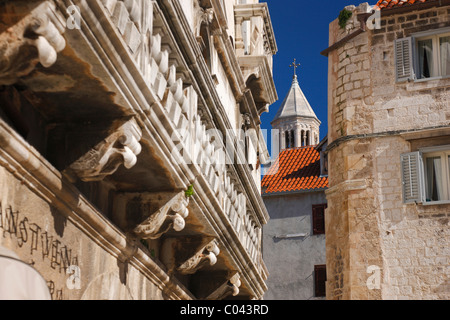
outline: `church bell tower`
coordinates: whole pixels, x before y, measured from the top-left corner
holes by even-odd
[[[273,129],[278,129],[280,138],[280,149],[284,149],[295,148],[313,145],[317,145],[320,139],[319,128],[321,123],[317,117],[301,89],[298,82],[297,77],[296,70],[299,66],[294,58],[294,62],[289,66],[294,68],[294,74],[292,84],[288,93],[281,105],[273,121],[271,122]]]

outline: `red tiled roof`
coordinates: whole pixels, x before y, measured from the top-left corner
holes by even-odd
[[[381,9],[390,9],[390,8],[406,6],[413,5],[419,3],[423,3],[429,1],[434,1],[432,0],[379,0],[377,4],[376,3],[376,7],[378,7]]]
[[[300,148],[286,149],[281,151],[276,161],[272,166],[267,174],[262,178],[262,187],[266,189],[264,194],[271,194],[279,192],[284,192],[319,189],[328,187],[328,177],[320,177],[320,154],[314,146]]]

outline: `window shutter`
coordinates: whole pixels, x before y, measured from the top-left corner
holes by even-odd
[[[326,279],[327,281],[326,272],[326,265],[318,265],[314,266],[315,289],[315,297],[322,297],[326,296]]]
[[[413,42],[413,38],[411,37],[403,38],[395,41],[395,63],[396,81],[399,82],[406,81],[414,78],[414,71]]]
[[[401,169],[402,181],[403,199],[404,203],[423,202],[424,198],[423,194],[424,190],[424,178],[423,171],[422,154],[419,152],[412,152],[414,153],[401,154]]]
[[[325,210],[327,206],[326,204],[322,204],[320,205],[313,205],[312,209],[313,227],[313,235],[325,234]]]

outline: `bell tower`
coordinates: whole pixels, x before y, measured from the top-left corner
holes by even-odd
[[[319,142],[320,136],[319,128],[321,123],[317,117],[301,89],[298,82],[296,71],[296,69],[301,65],[296,63],[296,58],[290,66],[294,69],[292,84],[288,93],[282,103],[273,121],[271,122],[273,129],[278,129],[280,138],[280,149],[284,149],[295,148],[313,145],[317,145]]]

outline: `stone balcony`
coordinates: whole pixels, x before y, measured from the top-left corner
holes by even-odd
[[[261,255],[261,230],[269,217],[238,141],[224,115],[225,111],[214,89],[214,83],[203,60],[195,37],[189,30],[178,1],[140,1],[96,0],[92,1],[74,1],[80,11],[74,17],[64,0],[55,5],[50,1],[31,1],[15,6],[18,24],[14,25],[15,32],[20,33],[39,22],[38,35],[44,45],[24,39],[17,40],[17,48],[36,46],[39,63],[34,56],[26,72],[2,72],[2,85],[20,84],[11,89],[36,116],[45,121],[48,134],[40,131],[32,137],[18,131],[55,169],[62,173],[61,180],[74,185],[98,211],[86,211],[86,215],[102,214],[117,227],[117,237],[103,230],[101,223],[93,226],[99,234],[106,234],[103,246],[123,246],[113,242],[119,235],[140,249],[139,257],[131,253],[134,259],[151,259],[163,269],[162,273],[185,288],[188,296],[200,299],[247,298],[260,299],[266,290],[267,271]],[[80,18],[75,28],[67,29],[69,18]],[[12,51],[9,61],[24,59]],[[264,72],[271,73],[266,62],[262,61]],[[63,39],[64,45],[55,48],[56,40]],[[238,74],[237,83],[243,83],[243,76]],[[247,100],[253,97],[242,94]]]

